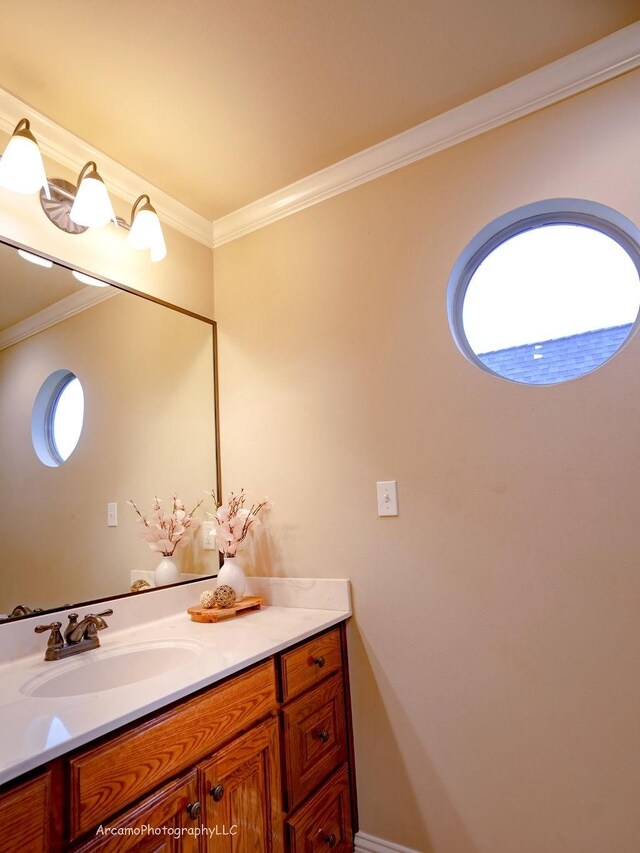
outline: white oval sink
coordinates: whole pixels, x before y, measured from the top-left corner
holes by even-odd
[[[33,697],[54,698],[95,693],[140,682],[157,676],[192,662],[202,651],[202,647],[198,642],[187,640],[172,640],[152,642],[115,649],[101,649],[80,653],[78,658],[63,662],[51,662],[46,664],[52,668],[52,672],[37,676],[21,686],[20,692]]]

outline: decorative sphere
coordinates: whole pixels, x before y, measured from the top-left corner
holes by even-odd
[[[201,605],[205,608],[212,608],[216,606],[215,595],[215,591],[206,590],[208,591],[203,591],[200,597],[200,601]]]
[[[233,606],[236,602],[237,596],[233,588],[227,585],[221,585],[212,593],[215,600],[215,606],[222,608],[228,608]]]
[[[139,592],[152,587],[146,580],[141,579],[132,583],[130,589],[131,592]]]

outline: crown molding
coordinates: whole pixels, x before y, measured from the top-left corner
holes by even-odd
[[[115,195],[132,204],[142,191],[149,193],[162,220],[171,227],[206,246],[215,248],[351,189],[490,130],[530,114],[623,74],[640,66],[640,22],[637,22],[559,60],[418,125],[211,222],[34,109],[11,93],[0,87],[0,129],[10,134],[21,116],[30,119],[43,155],[77,173],[88,160],[98,159],[100,172]]]
[[[0,332],[0,352],[40,332],[115,296],[123,292],[113,287],[107,287],[101,288],[90,286],[58,301]]]
[[[582,49],[373,146],[214,221],[213,226],[213,244],[215,248],[353,188],[514,120],[528,115],[625,73],[640,66],[640,22],[636,22]]]
[[[11,93],[0,87],[0,129],[11,135],[20,117],[29,119],[40,148],[44,155],[77,174],[87,161],[96,160],[101,175],[112,193],[132,205],[141,193],[148,193],[156,210],[163,221],[169,226],[191,238],[210,247],[212,246],[211,221],[202,216],[149,182],[34,109]]]

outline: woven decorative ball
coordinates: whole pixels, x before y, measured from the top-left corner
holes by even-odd
[[[208,590],[203,592],[200,597],[200,601],[201,605],[205,608],[212,608],[216,606],[215,595],[215,591]]]
[[[132,583],[130,589],[131,592],[139,592],[151,588],[151,585],[145,580],[141,579]]]
[[[215,602],[215,606],[221,608],[227,608],[231,607],[235,604],[237,597],[233,588],[227,585],[221,585],[214,590],[213,595]]]

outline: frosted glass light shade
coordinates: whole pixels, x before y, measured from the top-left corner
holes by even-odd
[[[145,203],[134,215],[128,237],[128,241],[133,248],[140,249],[151,249],[151,260],[155,262],[163,259],[166,255],[166,247],[159,218],[155,210],[150,203]]]
[[[46,195],[50,199],[49,189],[41,154],[36,141],[29,129],[29,123],[23,119],[18,125],[7,145],[0,161],[0,186],[15,192],[26,194],[38,193],[43,187]],[[24,121],[26,127],[18,129]]]
[[[116,222],[116,217],[105,185],[98,173],[94,169],[81,178],[69,216],[72,221],[78,225],[89,227],[103,227],[111,221]]]
[[[100,280],[88,275],[72,269],[72,275],[80,282],[87,285],[98,287],[109,287],[108,283]]]
[[[165,258],[167,253],[166,245],[161,231],[159,237],[159,238],[155,244],[151,247],[150,256],[152,262],[157,262]]]
[[[46,268],[52,268],[53,264],[50,260],[18,248],[17,252],[20,257],[29,262],[36,265]]]

